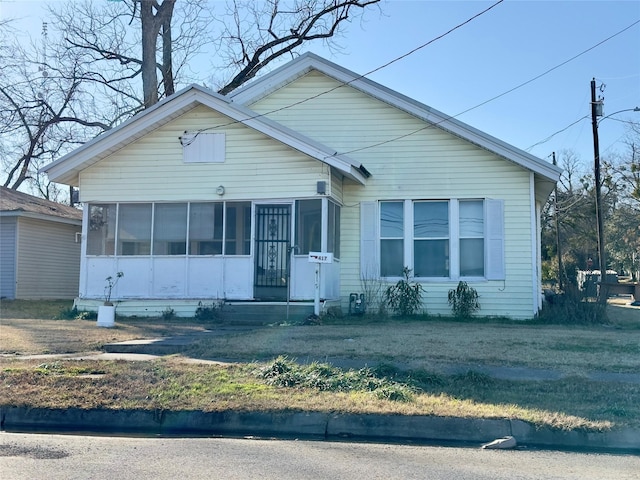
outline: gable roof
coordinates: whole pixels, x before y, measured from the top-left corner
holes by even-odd
[[[66,223],[81,224],[82,216],[82,211],[78,209],[65,205],[30,195],[2,186],[0,186],[0,216],[21,216],[44,219]]]
[[[191,85],[138,114],[114,128],[102,134],[54,162],[43,167],[41,171],[46,172],[52,181],[77,186],[79,172],[138,139],[178,117],[199,105],[204,105],[232,119],[283,143],[294,149],[299,151],[336,169],[346,176],[364,185],[369,174],[362,164],[336,152],[324,145],[296,132],[241,105],[232,103],[229,99],[199,85]]]
[[[435,109],[353,72],[308,51],[292,61],[261,77],[230,94],[234,102],[245,105],[249,105],[314,70],[318,71],[334,79],[412,115],[420,119],[535,173],[537,182],[545,184],[543,189],[548,196],[558,180],[562,170],[556,166],[445,114]]]

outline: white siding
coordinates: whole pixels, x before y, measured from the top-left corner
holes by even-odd
[[[16,251],[16,217],[0,217],[0,298],[6,298],[11,299],[15,298]]]
[[[76,243],[75,234],[81,231],[81,227],[62,223],[26,218],[18,218],[18,243],[16,289],[16,298],[29,299],[71,299],[77,296],[79,289],[80,243]]]
[[[365,187],[345,181],[343,185],[341,283],[343,308],[349,292],[362,291],[360,265],[360,202],[399,199],[490,198],[504,200],[505,280],[475,282],[471,285],[478,290],[483,315],[505,315],[516,318],[533,317],[532,294],[535,265],[532,261],[535,234],[531,230],[531,204],[529,172],[518,166],[442,130],[347,86],[337,88],[337,82],[314,71],[275,92],[250,107],[262,113],[276,110],[270,117],[362,162],[372,175]],[[425,306],[430,313],[448,314],[447,293],[457,282],[425,283],[426,297]],[[283,110],[278,109],[318,94],[314,99]]]

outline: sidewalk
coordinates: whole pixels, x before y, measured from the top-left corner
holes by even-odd
[[[629,428],[606,432],[564,431],[536,427],[519,420],[499,420],[390,415],[360,415],[293,412],[207,412],[195,411],[173,412],[98,410],[70,409],[66,410],[34,409],[11,407],[0,410],[1,429],[13,431],[72,431],[88,433],[234,436],[360,440],[364,441],[480,445],[505,436],[514,436],[519,447],[535,447],[559,449],[577,449],[640,453],[640,430]],[[184,347],[203,335],[222,335],[238,332],[238,327],[228,327],[217,331],[190,335],[106,344],[103,352],[62,355],[57,357],[80,359],[120,359],[130,361],[147,361],[165,355],[180,353]],[[513,380],[554,380],[563,378],[563,373],[551,370],[514,367],[492,367],[469,365],[444,365],[445,374],[464,373],[471,370],[487,374],[495,378]],[[590,372],[588,380],[640,383],[640,374],[600,372]],[[376,364],[359,360],[336,358],[317,359],[344,368],[359,368]],[[226,359],[206,360],[192,361],[219,363]]]

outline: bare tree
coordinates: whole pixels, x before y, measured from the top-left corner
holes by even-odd
[[[17,190],[27,180],[44,198],[51,198],[56,189],[36,174],[38,167],[52,160],[71,146],[82,143],[98,133],[111,127],[107,116],[95,113],[101,110],[96,108],[91,98],[83,88],[83,83],[77,65],[71,55],[50,63],[45,52],[45,43],[22,46],[18,41],[11,43],[7,41],[0,48],[2,64],[0,87],[0,150],[5,177],[3,185]],[[11,24],[0,25],[0,33],[7,33]],[[43,27],[43,37],[46,37],[46,23]]]
[[[273,61],[286,54],[293,54],[303,43],[315,40],[329,40],[340,34],[345,24],[368,7],[381,0],[298,0],[290,2],[283,2],[276,0],[257,2],[250,0],[233,0],[228,6],[227,16],[233,20],[226,23],[222,36],[226,48],[222,54],[230,70],[237,72],[218,92],[226,95],[253,78],[261,70]]]
[[[217,45],[221,62],[215,68],[232,73],[219,89],[219,93],[227,94],[253,78],[258,72],[283,55],[292,54],[306,42],[317,40],[329,41],[340,34],[348,22],[361,15],[365,8],[380,2],[380,0],[266,0],[258,2],[251,0],[229,0],[223,12],[210,11],[206,0],[129,0],[105,5],[87,0],[83,3],[66,4],[49,6],[49,11],[65,34],[64,43],[59,47],[83,52],[86,61],[94,65],[91,78],[128,97],[136,96],[131,90],[132,80],[141,75],[143,98],[137,104],[146,108],[174,92],[176,84],[184,83],[183,72],[195,55],[205,48]],[[163,81],[158,83],[158,70]],[[172,35],[176,28],[179,34]]]
[[[0,35],[0,151],[6,187],[19,188],[26,180],[44,196],[51,197],[53,187],[37,174],[38,167],[57,158],[82,143],[174,93],[176,86],[204,80],[192,71],[196,56],[209,49],[217,49],[218,69],[229,72],[218,92],[227,94],[253,78],[269,64],[284,55],[293,55],[305,42],[320,40],[332,44],[349,22],[381,0],[263,0],[228,0],[223,11],[214,13],[208,0],[124,0],[117,2],[99,2],[84,0],[49,5],[51,38],[25,46],[8,40],[13,35]],[[4,21],[0,29],[10,28]]]

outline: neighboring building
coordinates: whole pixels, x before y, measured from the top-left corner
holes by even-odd
[[[80,267],[80,234],[82,226],[82,211],[74,208],[6,188],[0,186],[0,298],[13,299],[73,299],[78,295]]]
[[[450,313],[446,293],[463,279],[479,291],[482,314],[531,318],[541,306],[540,257],[540,211],[561,173],[558,168],[427,106],[311,54],[305,54],[225,98],[197,85],[184,89],[44,168],[52,181],[80,187],[84,213],[79,306],[95,306],[102,295],[105,278],[121,270],[125,274],[114,291],[120,313],[156,314],[169,306],[182,314],[192,313],[199,301],[313,301],[315,290],[315,265],[309,262],[309,252],[331,253],[331,263],[321,264],[320,295],[323,301],[339,303],[346,312],[350,294],[397,281],[406,265],[425,288],[425,308],[431,313]]]

